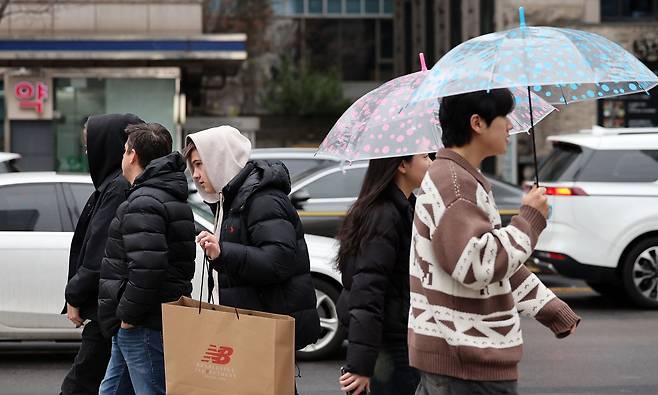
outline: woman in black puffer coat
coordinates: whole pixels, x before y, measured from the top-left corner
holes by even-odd
[[[412,191],[418,188],[431,162],[427,154],[412,156],[371,160],[358,199],[349,211],[338,235],[341,244],[337,259],[338,267],[342,274],[343,291],[338,301],[338,314],[342,324],[348,328],[348,342],[347,360],[340,381],[342,391],[351,391],[355,395],[368,392],[375,395],[389,394],[402,395],[414,393],[419,379],[418,373],[408,365],[407,326],[409,307],[409,257],[415,199]]]

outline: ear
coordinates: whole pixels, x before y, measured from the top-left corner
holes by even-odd
[[[408,169],[407,168],[407,162],[404,160],[403,159],[400,163],[400,164],[398,167],[398,172],[404,175],[406,174]]]
[[[478,134],[482,134],[482,129],[485,125],[485,123],[483,119],[477,114],[472,114],[470,120],[470,126],[473,131]]]
[[[128,154],[130,159],[130,164],[133,164],[137,162],[138,160],[137,154],[135,150],[133,149],[132,148]]]

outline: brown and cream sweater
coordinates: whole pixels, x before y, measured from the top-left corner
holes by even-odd
[[[532,316],[560,337],[580,320],[576,314],[524,266],[546,224],[540,212],[530,206],[523,206],[508,226],[502,227],[489,182],[480,172],[454,151],[443,149],[438,154],[422,183],[416,206],[410,257],[410,283],[409,350],[411,366],[426,372],[445,375],[467,380],[490,381],[514,380],[518,378],[517,366],[522,354],[522,337],[519,315]]]

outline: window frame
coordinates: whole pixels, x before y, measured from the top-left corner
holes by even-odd
[[[651,10],[649,16],[641,17],[628,16],[622,15],[623,0],[615,0],[616,4],[617,11],[614,16],[608,16],[604,15],[603,10],[604,9],[603,4],[603,0],[599,1],[600,15],[600,22],[621,22],[644,21],[654,21],[658,20],[658,0],[651,0]]]

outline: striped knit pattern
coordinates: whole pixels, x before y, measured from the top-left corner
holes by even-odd
[[[558,334],[566,331],[578,321],[578,317],[531,273],[523,265],[530,255],[545,224],[545,218],[536,210],[528,206],[521,207],[520,214],[514,217],[509,225],[503,228],[488,181],[458,153],[445,149],[440,152],[423,181],[416,205],[410,260],[411,306],[409,320],[410,365],[424,371],[469,380],[493,381],[518,379],[517,366],[522,354],[522,338],[519,313],[535,318]]]

